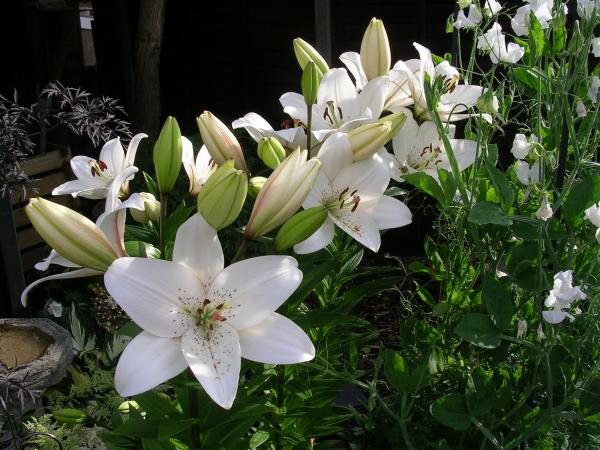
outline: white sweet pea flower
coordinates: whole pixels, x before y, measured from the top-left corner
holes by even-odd
[[[587,109],[585,105],[582,100],[578,100],[576,103],[576,108],[575,108],[577,116],[577,117],[582,118],[587,116]]]
[[[547,29],[549,26],[549,21],[553,19],[552,12],[553,0],[528,0],[529,4],[518,8],[515,15],[511,20],[511,25],[517,36],[528,35],[529,29],[530,13],[533,12],[540,23],[543,29]]]
[[[98,227],[108,240],[115,253],[119,257],[127,256],[124,243],[124,236],[126,216],[126,209],[131,208],[144,211],[144,198],[139,194],[134,192],[126,201],[121,202],[118,197],[123,182],[131,177],[139,170],[135,167],[130,166],[117,176],[110,188],[106,199],[105,212],[100,215],[96,221]],[[52,248],[49,256],[35,265],[36,270],[44,271],[48,269],[51,264],[73,269],[73,270],[43,277],[29,284],[21,293],[21,304],[26,305],[28,292],[38,285],[46,281],[61,279],[78,278],[88,277],[103,274],[99,270],[84,268],[62,256]]]
[[[183,136],[182,137],[182,160],[183,166],[188,176],[190,182],[189,189],[190,194],[194,196],[198,195],[203,185],[210,176],[216,169],[217,165],[210,155],[205,145],[202,146],[194,161],[194,157],[193,146],[190,140]]]
[[[311,130],[317,142],[321,142],[329,135],[336,131],[348,132],[362,124],[377,120],[383,110],[388,80],[385,76],[372,79],[359,91],[350,78],[346,70],[336,68],[329,71],[325,74],[319,86],[316,103],[312,107],[312,117]],[[280,102],[289,116],[303,124],[307,125],[307,108],[303,95],[296,93],[289,92],[281,95]]]
[[[148,136],[140,132],[130,140],[126,154],[124,151],[119,138],[112,139],[105,143],[97,160],[81,155],[73,157],[70,162],[72,170],[77,179],[64,183],[53,190],[51,194],[56,195],[70,194],[74,197],[79,196],[91,199],[100,199],[105,198],[114,180],[124,171],[130,167],[134,167],[135,157],[140,140]],[[127,179],[122,185],[123,191],[127,191]]]
[[[574,322],[574,316],[563,310],[570,308],[573,302],[579,300],[583,300],[587,298],[586,294],[582,292],[579,286],[573,286],[572,273],[571,269],[566,271],[558,272],[554,277],[554,283],[553,288],[550,292],[544,303],[547,308],[552,308],[552,310],[542,312],[544,320],[552,324],[560,323],[567,317]]]
[[[484,15],[490,17],[495,15],[502,10],[502,5],[496,0],[484,0],[483,11]]]
[[[596,57],[600,57],[600,37],[596,37],[592,39],[591,43],[592,45],[591,49],[591,53]]]
[[[478,38],[477,47],[484,52],[488,52],[492,63],[496,64],[500,62],[513,64],[519,61],[524,56],[524,48],[514,43],[509,43],[507,47],[505,35],[502,32],[502,28],[499,23],[495,22],[487,32]]]
[[[465,29],[474,28],[480,24],[483,18],[482,12],[476,4],[470,4],[468,14],[467,16],[462,9],[458,12],[456,21],[454,23],[454,27],[457,29]]]
[[[417,43],[413,43],[420,55],[419,68],[415,71],[414,63],[409,64],[402,61],[396,63],[394,70],[403,71],[406,77],[406,85],[411,93],[412,103],[405,102],[401,104],[386,108],[393,112],[398,112],[399,108],[414,104],[414,115],[419,120],[431,120],[425,96],[425,81],[427,77],[433,84],[435,77],[442,77],[447,90],[440,98],[437,107],[441,120],[445,122],[451,122],[469,118],[470,114],[465,112],[470,107],[474,106],[485,90],[480,86],[458,84],[459,76],[457,69],[452,67],[446,60],[434,67],[431,51]],[[491,116],[483,114],[484,119],[491,121]]]
[[[147,391],[177,375],[189,366],[208,395],[223,408],[230,409],[236,396],[242,357],[259,362],[273,364],[287,364],[308,361],[314,357],[315,351],[311,341],[301,328],[285,317],[274,312],[296,289],[302,280],[302,273],[293,257],[273,255],[251,258],[224,268],[224,256],[215,230],[207,224],[199,214],[195,214],[178,229],[173,252],[173,261],[139,258],[121,258],[114,261],[103,278],[108,292],[143,331],[130,342],[121,355],[115,373],[115,387],[121,396],[131,396]]]
[[[580,17],[590,19],[594,14],[598,14],[600,11],[600,2],[597,0],[577,0],[577,11]]]
[[[528,140],[525,135],[521,133],[517,133],[514,138],[512,147],[511,152],[516,159],[520,160],[525,159],[531,150],[532,146],[532,143],[537,143],[538,139],[536,135],[531,134]]]
[[[264,137],[276,137],[282,145],[288,149],[292,150],[298,147],[306,148],[306,130],[301,126],[296,126],[279,130],[275,130],[263,117],[256,113],[251,112],[242,117],[232,122],[232,129],[244,128],[253,139],[258,143]]]
[[[520,160],[517,163],[517,178],[523,185],[528,186],[534,184],[538,184],[540,181],[540,172],[541,168],[539,160],[537,160],[530,166],[526,161]]]
[[[438,180],[438,169],[451,170],[450,163],[443,143],[437,130],[435,123],[427,120],[420,125],[413,118],[411,112],[406,110],[406,120],[403,126],[393,139],[393,147],[394,155],[392,163],[392,178],[401,182],[403,175],[418,172],[423,172]],[[454,134],[456,130],[456,126],[450,125],[448,137],[461,171],[474,164],[477,150],[477,142],[471,140],[455,139]]]
[[[600,203],[598,203],[586,209],[585,212],[584,218],[589,221],[594,225],[599,228],[600,228]]]
[[[49,315],[53,317],[58,318],[62,316],[63,315],[63,311],[64,309],[62,304],[54,300],[52,300],[46,305],[46,309]]]
[[[600,77],[596,76],[592,76],[591,79],[590,85],[588,89],[588,98],[594,103],[596,103],[598,99],[598,94],[600,87]]]
[[[543,199],[540,207],[536,212],[536,217],[541,220],[545,222],[549,220],[553,215],[553,211],[548,199],[547,195],[545,195]]]
[[[517,334],[517,338],[520,338],[526,335],[527,331],[528,325],[526,320],[521,319],[518,321]]]
[[[383,195],[390,181],[389,167],[377,153],[368,159],[353,163],[352,151],[347,136],[342,133],[335,133],[326,140],[320,149],[317,158],[322,162],[322,169],[312,190],[302,205],[306,209],[320,206],[326,209],[328,214],[322,226],[309,238],[293,247],[295,252],[301,254],[312,253],[325,247],[333,240],[337,226],[367,248],[375,252],[379,249],[381,242],[379,230],[401,227],[412,222],[412,215],[407,206],[397,199]]]

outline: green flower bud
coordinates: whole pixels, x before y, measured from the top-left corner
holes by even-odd
[[[388,37],[383,22],[379,19],[373,18],[366,30],[362,40],[360,52],[361,63],[366,76],[368,80],[387,75],[390,69],[391,61],[391,52]]]
[[[256,198],[267,180],[267,178],[263,177],[254,177],[249,180],[248,193],[248,195],[253,198]]]
[[[318,230],[324,222],[327,217],[327,212],[325,208],[321,206],[310,208],[300,212],[291,217],[280,229],[277,234],[275,240],[275,247],[277,251],[283,251],[305,240]]]
[[[313,61],[309,61],[304,68],[302,77],[301,82],[301,87],[304,98],[308,108],[316,102],[319,85],[323,76],[319,71]]]
[[[239,214],[245,201],[248,189],[248,183],[247,174],[242,170],[238,170],[234,168],[234,162],[231,159],[220,166],[208,179],[205,183],[200,192],[197,199],[198,211],[202,216],[211,226],[217,230],[223,229],[235,221]]]
[[[308,62],[312,61],[322,76],[329,71],[328,65],[322,56],[309,44],[301,38],[296,38],[293,42],[294,51],[298,62],[302,70],[304,70]]]
[[[182,163],[182,142],[180,129],[176,119],[172,117],[168,117],[165,122],[158,138],[154,146],[153,157],[158,187],[161,193],[167,193],[172,190],[178,178]]]
[[[487,113],[494,114],[498,113],[499,108],[499,104],[498,99],[494,94],[494,90],[486,90],[479,98],[476,103],[476,107],[483,113]]]
[[[277,168],[281,162],[285,159],[286,155],[285,149],[277,139],[273,137],[264,137],[259,141],[257,153],[260,159],[264,162],[266,166],[273,170]]]
[[[79,424],[85,422],[87,419],[87,413],[79,409],[67,408],[53,410],[52,414],[54,418],[58,423],[65,424]]]
[[[144,206],[144,210],[140,210],[133,208],[130,209],[131,217],[137,222],[142,223],[146,223],[152,220],[158,220],[160,216],[160,211],[161,205],[159,201],[155,198],[153,194],[145,192],[141,192],[139,195],[143,198]]]
[[[369,158],[387,144],[402,127],[406,119],[405,113],[399,112],[384,117],[375,122],[362,125],[348,133],[348,138],[350,142],[353,154],[354,161],[359,161]]]

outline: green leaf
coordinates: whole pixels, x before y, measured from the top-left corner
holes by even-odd
[[[430,375],[427,366],[423,365],[419,365],[412,371],[402,356],[398,353],[387,349],[384,356],[384,372],[387,379],[394,389],[399,392],[408,393],[415,393],[429,382]]]
[[[464,395],[453,393],[452,394],[448,394],[436,400],[430,407],[430,412],[435,419],[444,425],[458,431],[465,431],[470,427],[471,422]]]
[[[490,314],[492,321],[500,331],[504,331],[510,324],[514,311],[511,294],[501,282],[493,278],[486,278],[483,284],[483,297],[487,311]]]
[[[501,342],[500,333],[488,315],[472,313],[470,314],[466,314],[459,323],[454,331],[465,340],[474,345],[485,348],[494,348],[499,346]]]
[[[261,430],[257,430],[251,438],[249,444],[250,449],[255,449],[264,443],[269,439],[269,434],[267,431]]]
[[[561,8],[559,8],[560,14],[552,20],[552,52],[554,56],[561,52],[564,48],[566,43],[567,35],[567,31],[565,26],[566,22],[566,18]]]
[[[117,332],[118,335],[132,337],[132,338],[136,336],[141,332],[142,332],[142,328],[138,326],[135,322],[131,321],[121,327]]]
[[[126,241],[125,244],[125,249],[127,254],[132,257],[153,258],[160,258],[160,250],[149,244],[145,242],[139,241]]]
[[[514,193],[508,180],[505,174],[497,168],[492,166],[488,164],[487,167],[494,189],[504,211],[508,212],[511,207],[513,203],[514,197]]]
[[[421,172],[417,172],[412,174],[402,175],[402,177],[405,181],[418,189],[435,198],[442,206],[446,206],[446,198],[442,189],[436,180],[428,174]]]
[[[159,199],[160,197],[160,193],[158,189],[157,183],[155,181],[148,173],[144,171],[143,176],[146,186],[148,192],[155,196],[155,198]]]
[[[541,56],[543,52],[545,40],[544,37],[544,32],[540,23],[533,11],[531,11],[529,18],[529,46],[531,51],[530,55],[531,58],[530,63],[532,66],[535,65],[538,60]]]
[[[570,226],[574,228],[581,226],[584,221],[584,211],[600,200],[600,175],[593,175],[578,183],[572,188],[565,201],[563,209],[563,214],[565,219]]]
[[[490,144],[487,146],[486,159],[486,163],[491,166],[495,167],[498,161],[498,148],[496,144]]]
[[[484,414],[492,408],[494,399],[496,394],[496,388],[493,382],[493,373],[486,371],[478,366],[468,378],[465,389],[465,396],[468,409],[473,416],[480,416]]]
[[[341,306],[348,312],[363,298],[367,296],[371,298],[383,291],[394,288],[398,284],[402,282],[405,278],[395,276],[397,277],[388,277],[371,280],[350,289],[343,294],[343,300]]]
[[[519,86],[524,90],[526,95],[531,98],[537,99],[539,89],[541,86],[542,95],[548,95],[548,89],[546,83],[542,81],[540,84],[540,75],[536,73],[533,69],[528,69],[519,67],[517,68],[513,68],[510,73],[514,76]]]
[[[475,204],[471,210],[468,217],[468,221],[479,225],[490,224],[494,224],[504,226],[509,226],[512,222],[508,216],[501,208],[498,204],[493,203],[486,201],[482,201]]]
[[[452,203],[456,195],[457,189],[457,183],[451,172],[443,169],[438,169],[438,173],[439,181],[445,195],[446,204]]]

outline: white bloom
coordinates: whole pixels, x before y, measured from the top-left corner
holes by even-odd
[[[524,54],[524,48],[514,43],[506,44],[506,37],[502,32],[502,28],[499,23],[495,22],[487,32],[478,38],[477,47],[481,50],[489,53],[492,63],[496,64],[499,62],[514,64],[522,58]]]
[[[540,322],[537,329],[537,337],[538,341],[541,341],[545,339],[545,334],[543,330],[543,324]]]
[[[537,160],[530,166],[526,161],[520,160],[517,163],[517,178],[523,185],[528,186],[531,184],[538,184],[540,181],[540,172],[541,168],[539,160]]]
[[[525,158],[530,152],[532,147],[532,143],[537,143],[538,141],[537,136],[532,134],[528,140],[525,135],[521,133],[517,133],[514,138],[512,147],[511,152],[516,159],[521,160]]]
[[[262,137],[276,137],[284,147],[293,150],[297,147],[306,148],[306,134],[303,126],[296,126],[279,130],[274,130],[272,126],[262,117],[258,113],[251,112],[242,117],[232,122],[232,129],[244,128],[257,143]]]
[[[600,228],[600,203],[598,203],[586,209],[584,218],[591,222],[594,225],[599,228]]]
[[[591,44],[592,44],[591,53],[596,57],[600,57],[600,37],[596,37],[592,39]]]
[[[547,308],[553,308],[549,311],[543,311],[543,318],[548,322],[554,324],[560,323],[567,317],[574,322],[574,316],[562,310],[569,308],[574,301],[583,300],[587,297],[581,290],[579,286],[573,286],[572,273],[571,269],[566,271],[558,272],[554,277],[554,283],[553,288],[550,292],[544,303]]]
[[[587,116],[587,110],[585,105],[582,100],[578,100],[576,104],[576,113],[579,118],[582,118]]]
[[[57,318],[61,317],[63,313],[64,308],[63,308],[62,304],[54,300],[53,300],[47,304],[46,309],[49,314],[54,317]]]
[[[70,194],[74,197],[79,196],[91,199],[101,199],[106,197],[113,181],[128,168],[134,166],[135,157],[140,140],[148,136],[144,133],[135,135],[131,140],[125,154],[119,138],[109,140],[103,147],[97,160],[81,155],[73,157],[70,162],[72,170],[77,179],[64,183],[53,190],[51,194],[56,195]],[[133,173],[122,185],[123,191],[127,192],[127,180],[133,178]]]
[[[195,161],[194,158],[193,145],[186,137],[182,136],[182,160],[183,166],[188,176],[190,182],[189,189],[190,194],[194,196],[198,195],[203,185],[209,177],[216,169],[217,165],[210,155],[205,145],[203,145],[197,155]]]
[[[585,17],[589,19],[595,14],[599,13],[600,7],[600,3],[596,0],[577,0],[577,11],[580,17]]]
[[[518,8],[516,14],[511,20],[511,25],[513,29],[518,36],[527,35],[529,31],[530,12],[533,12],[544,30],[549,27],[549,21],[553,19],[552,10],[553,0],[529,0],[529,4]]]
[[[482,13],[478,6],[474,4],[470,4],[469,9],[468,15],[467,17],[462,9],[458,12],[456,21],[454,23],[454,27],[458,29],[464,29],[473,28],[477,26],[482,21],[483,17]]]
[[[406,120],[403,126],[393,139],[393,147],[395,159],[392,168],[392,178],[398,181],[402,181],[402,175],[418,172],[423,172],[437,179],[439,169],[451,170],[445,147],[438,133],[436,125],[431,121],[426,121],[419,125],[413,118],[411,112],[406,110]],[[451,124],[448,137],[461,171],[474,164],[477,150],[477,142],[472,140],[454,139],[456,127]]]
[[[459,8],[463,9],[471,5],[473,0],[457,0],[457,1]]]
[[[483,12],[486,16],[490,17],[497,14],[502,8],[502,6],[498,1],[494,0],[484,0]]]
[[[319,151],[317,158],[322,162],[322,170],[312,190],[302,205],[305,209],[321,206],[327,209],[328,216],[322,226],[309,238],[294,247],[295,252],[301,254],[310,253],[324,248],[334,239],[335,225],[366,247],[375,252],[379,249],[381,241],[379,230],[401,227],[410,223],[412,216],[407,206],[397,199],[383,195],[390,181],[389,169],[385,161],[376,154],[368,159],[353,163],[352,151],[347,136],[342,133],[336,133],[327,139]]]
[[[547,195],[545,195],[543,199],[540,207],[537,211],[536,213],[536,217],[544,222],[549,220],[553,215],[553,211],[551,206],[548,201]]]
[[[600,77],[596,76],[592,76],[590,86],[588,89],[588,98],[594,103],[596,103],[598,99],[598,94],[600,87]]]
[[[232,406],[237,390],[242,357],[259,362],[273,364],[286,364],[307,361],[314,357],[314,347],[305,332],[290,320],[274,312],[296,289],[302,280],[302,272],[298,269],[296,260],[288,256],[271,255],[248,259],[224,268],[224,256],[215,230],[207,224],[199,214],[195,214],[178,229],[173,252],[173,261],[138,258],[121,258],[114,261],[104,276],[106,288],[115,300],[143,330],[127,346],[120,357],[115,374],[115,387],[121,396],[130,396],[147,391],[177,375],[189,366],[208,395],[222,407],[228,409]]]
[[[526,320],[520,319],[518,322],[517,334],[517,338],[520,338],[525,335],[527,331],[528,325]]]

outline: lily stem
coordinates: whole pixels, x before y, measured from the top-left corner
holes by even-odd
[[[161,258],[166,260],[166,250],[165,235],[164,231],[166,218],[167,206],[168,197],[165,193],[161,192],[160,195],[160,209],[159,230],[159,234]]]
[[[249,244],[249,240],[244,236],[234,256],[231,261],[231,265],[232,264],[240,260],[240,259],[243,255],[247,249]]]
[[[311,155],[311,139],[312,117],[312,104],[310,105],[307,104],[307,131],[306,129],[307,135],[307,144],[308,156],[310,159]]]

